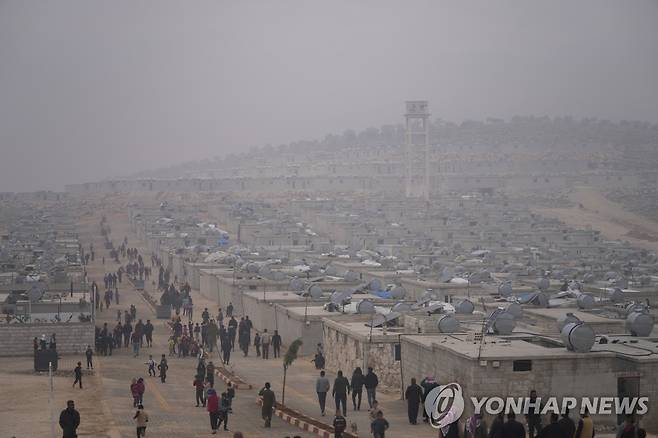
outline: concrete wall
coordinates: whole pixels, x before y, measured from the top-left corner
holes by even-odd
[[[361,367],[365,374],[368,366],[373,367],[374,371],[378,376],[380,385],[399,391],[401,386],[400,371],[400,361],[395,360],[394,348],[398,341],[398,336],[393,334],[386,336],[374,336],[371,342],[368,337],[357,334],[346,328],[339,323],[323,319],[324,326],[323,343],[326,359],[326,368],[332,371],[342,370],[349,378],[356,367]]]
[[[315,354],[317,344],[323,342],[323,326],[322,319],[317,317],[308,316],[308,326],[302,316],[289,312],[285,306],[277,304],[275,307],[275,319],[276,327],[280,334],[285,347],[299,337],[303,340],[303,344],[298,354],[305,356]]]
[[[94,325],[91,323],[63,323],[59,324],[47,323],[42,324],[4,324],[0,325],[0,356],[33,356],[33,337],[39,337],[44,333],[48,339],[52,333],[56,333],[57,345],[57,351],[61,354],[80,354],[84,352],[87,345],[94,346]]]

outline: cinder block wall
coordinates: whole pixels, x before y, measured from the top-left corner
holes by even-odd
[[[33,337],[39,338],[44,333],[49,340],[51,333],[56,333],[57,345],[57,351],[61,354],[83,353],[88,345],[94,346],[94,325],[91,323],[63,323],[59,324],[47,323],[42,324],[6,324],[0,325],[0,356],[33,356]]]

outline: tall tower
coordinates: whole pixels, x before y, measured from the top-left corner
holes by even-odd
[[[406,197],[423,198],[429,201],[430,191],[430,179],[429,172],[430,168],[429,155],[429,114],[427,101],[406,101],[405,125],[406,129],[405,141],[406,145],[406,167],[405,171],[406,181]]]

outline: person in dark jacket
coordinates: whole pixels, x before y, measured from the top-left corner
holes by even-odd
[[[422,403],[424,404],[427,396],[432,389],[439,385],[434,378],[430,376],[426,376],[421,382],[420,386],[423,388],[423,392]],[[429,417],[425,409],[423,409],[422,412],[423,417],[423,421],[427,423],[429,422]]]
[[[332,393],[334,397],[337,411],[339,410],[342,403],[342,408],[343,416],[346,416],[346,403],[347,395],[350,391],[350,384],[347,378],[344,377],[342,372],[343,371],[339,370],[333,386]]]
[[[77,366],[75,367],[74,372],[75,379],[72,386],[75,387],[76,383],[79,383],[79,388],[82,389],[82,371],[81,362],[77,362]]]
[[[270,383],[266,382],[264,388],[260,390],[259,395],[262,399],[262,418],[264,419],[265,423],[264,427],[268,428],[272,427],[271,426],[272,413],[274,406],[276,400],[274,392],[270,388]]]
[[[335,417],[333,421],[334,433],[334,438],[342,438],[343,434],[347,427],[347,422],[344,416],[342,416],[340,410],[337,410]]]
[[[421,402],[422,396],[422,388],[416,383],[416,379],[412,378],[411,383],[407,388],[405,392],[405,398],[407,401],[408,412],[408,416],[410,424],[417,424],[417,419],[419,408]]]
[[[493,421],[490,429],[488,434],[488,438],[503,438],[504,414],[503,412],[499,412]]]
[[[59,420],[59,424],[63,432],[63,438],[76,438],[77,434],[76,432],[78,427],[80,423],[80,416],[77,410],[75,409],[73,400],[67,400],[67,408],[61,412]]]
[[[85,352],[87,367],[87,369],[93,369],[93,351],[90,346],[89,344]]]
[[[516,421],[515,413],[511,412],[507,414],[508,421],[503,425],[502,432],[503,438],[526,438],[526,432],[524,426],[520,422]]]
[[[357,367],[354,371],[351,380],[352,398],[354,410],[360,410],[361,403],[362,399],[362,392],[365,381],[365,378],[360,367]]]
[[[365,382],[364,382],[366,389],[368,402],[370,408],[372,408],[372,404],[376,397],[376,388],[378,385],[378,377],[374,372],[372,367],[368,367],[368,371],[365,377]]]
[[[541,406],[537,399],[537,393],[535,390],[531,390],[528,404],[528,408],[526,418],[528,428],[528,432],[529,438],[533,438],[542,430],[541,417],[540,413],[541,411]]]
[[[164,383],[166,382],[167,373],[168,369],[168,365],[167,360],[164,354],[162,354],[162,357],[159,365],[158,366],[158,370],[159,368],[161,382]]]
[[[569,417],[569,411],[568,409],[562,414],[562,418],[558,422],[558,424],[564,433],[567,438],[573,438],[576,430],[575,422]]]
[[[553,412],[550,417],[550,423],[546,426],[542,428],[538,435],[539,438],[568,438],[558,423],[559,415]]]
[[[219,415],[220,408],[219,403],[219,399],[216,392],[214,388],[209,388],[207,396],[207,409],[209,416],[212,434],[216,434],[219,426]]]
[[[278,332],[278,330],[274,330],[274,334],[273,334],[271,342],[272,342],[273,352],[274,358],[276,358],[280,357],[280,350],[282,343],[282,339]]]

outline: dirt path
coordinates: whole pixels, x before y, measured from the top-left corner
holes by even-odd
[[[546,216],[556,218],[571,226],[578,228],[590,227],[601,232],[609,240],[625,240],[638,247],[658,251],[658,223],[628,210],[621,205],[610,200],[594,188],[590,187],[576,187],[569,197],[576,205],[570,208],[533,208],[533,211]]]

